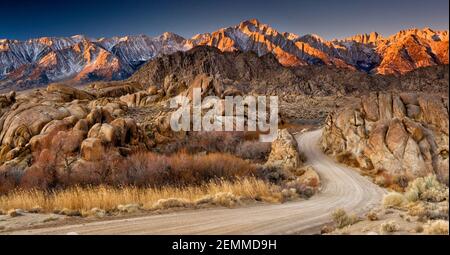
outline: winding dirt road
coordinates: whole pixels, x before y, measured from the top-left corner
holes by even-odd
[[[221,208],[184,211],[172,213],[125,219],[104,221],[75,225],[70,225],[13,232],[12,234],[66,234],[72,232],[80,234],[304,234],[317,233],[323,224],[330,222],[330,213],[337,208],[343,208],[349,212],[362,213],[377,205],[380,201],[384,191],[359,174],[355,171],[337,163],[322,153],[318,146],[321,130],[304,133],[296,137],[301,150],[306,156],[308,160],[307,164],[311,164],[317,171],[321,178],[323,186],[321,192],[315,195],[309,200],[270,205],[262,205],[242,207],[233,209]]]

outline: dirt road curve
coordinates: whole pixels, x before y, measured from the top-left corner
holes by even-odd
[[[281,234],[316,233],[321,226],[330,221],[330,213],[337,208],[343,208],[350,212],[362,213],[380,202],[384,191],[361,176],[355,171],[336,163],[321,152],[317,144],[321,134],[321,129],[297,136],[299,146],[308,159],[308,164],[313,165],[320,175],[323,183],[322,191],[308,200],[274,205],[263,205],[244,207],[232,209],[221,208],[184,211],[160,215],[155,215],[136,218],[96,222],[79,225],[71,225],[16,232],[12,234],[66,234],[70,232],[75,232],[79,234]]]

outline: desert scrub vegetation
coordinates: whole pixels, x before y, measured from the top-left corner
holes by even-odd
[[[115,152],[107,150],[100,160],[92,162],[79,160],[80,156],[76,149],[79,144],[79,135],[60,128],[51,131],[35,145],[29,162],[29,166],[24,170],[15,171],[12,166],[0,166],[0,195],[16,188],[58,189],[78,185],[132,185],[137,186],[194,185],[218,178],[230,179],[246,176],[254,176],[256,168],[255,163],[265,162],[271,150],[271,143],[262,143],[257,140],[258,136],[250,132],[194,132],[189,137],[177,142],[169,153],[151,152],[144,149],[137,149],[126,156],[122,156]]]
[[[424,226],[424,233],[432,235],[449,235],[449,221],[441,220],[433,220],[435,221],[430,221],[426,224]]]
[[[389,221],[387,222],[383,222],[380,226],[380,233],[385,234],[393,233],[399,231],[400,228],[398,224],[394,221]]]
[[[403,194],[396,192],[390,192],[383,197],[382,203],[385,208],[397,208],[402,206],[405,205],[406,201],[406,200]]]
[[[248,159],[257,162],[262,162],[266,160],[271,150],[271,143],[265,143],[258,140],[259,136],[258,132],[245,131],[245,132],[236,131],[232,132],[215,131],[213,132],[190,132],[188,136],[180,140],[170,143],[159,148],[159,152],[168,155],[180,152],[181,151],[191,154],[204,153],[228,153],[244,159]]]
[[[449,188],[444,184],[438,181],[435,175],[429,175],[429,176],[417,178],[408,184],[404,193],[395,192],[391,192],[384,196],[383,201],[383,205],[386,207],[400,207],[408,203],[423,202],[437,203],[449,200]]]
[[[344,209],[340,208],[339,208],[334,211],[333,211],[331,215],[334,223],[337,228],[340,229],[341,229],[347,226],[352,225],[359,221],[359,218],[355,215],[348,215],[346,211]]]
[[[16,188],[33,189],[60,189],[77,185],[81,186],[92,185],[126,186],[128,185],[140,187],[160,187],[168,185],[175,186],[201,185],[206,182],[219,179],[230,180],[238,178],[256,176],[256,166],[247,161],[227,153],[191,154],[181,152],[170,155],[166,155],[150,152],[138,152],[126,157],[117,156],[106,153],[102,160],[92,162],[84,161],[78,161],[65,167],[55,163],[52,153],[43,150],[39,157],[39,161],[28,168],[20,175],[11,175],[14,171],[4,171],[11,176],[0,175],[6,181],[0,184],[3,193]]]
[[[438,181],[437,177],[434,175],[429,175],[429,176],[418,178],[408,184],[405,194],[406,199],[411,202],[415,202],[419,200],[424,201],[431,202],[435,202],[448,201],[449,195],[449,188],[445,185]]]
[[[7,211],[18,208],[28,211],[38,208],[43,212],[72,213],[78,215],[84,215],[88,212],[110,212],[164,209],[175,207],[194,207],[208,204],[232,207],[246,200],[273,202],[282,202],[282,196],[279,187],[254,178],[244,178],[232,181],[216,180],[200,185],[180,187],[166,186],[158,188],[128,186],[122,187],[102,186],[82,187],[78,186],[65,189],[48,191],[35,189],[27,190],[16,190],[0,197],[0,210]]]

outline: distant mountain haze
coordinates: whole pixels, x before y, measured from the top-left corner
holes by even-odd
[[[328,41],[317,35],[311,34],[301,36],[286,32],[279,32],[268,25],[252,18],[234,26],[220,29],[211,33],[199,34],[187,39],[175,34],[167,32],[157,37],[151,37],[144,35],[93,39],[82,35],[67,37],[46,37],[22,41],[4,39],[0,40],[0,89],[25,89],[59,81],[78,84],[99,80],[118,80],[127,78],[132,74],[144,63],[158,56],[188,50],[196,46],[211,46],[227,52],[234,51],[253,52],[260,56],[270,53],[274,55],[280,64],[290,67],[296,67],[308,65],[325,65],[377,74],[404,74],[417,68],[445,64],[449,62],[448,50],[449,46],[448,31],[435,31],[429,28],[403,30],[386,38],[375,32],[357,35],[348,38]]]

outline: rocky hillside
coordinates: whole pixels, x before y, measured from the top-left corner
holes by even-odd
[[[326,152],[334,155],[342,161],[359,167],[368,173],[385,179],[391,179],[398,182],[430,174],[436,174],[440,180],[448,184],[449,168],[448,154],[449,150],[449,131],[448,98],[440,95],[408,93],[393,94],[389,93],[373,93],[363,97],[354,105],[346,107],[331,114],[327,120],[322,139],[322,147]]]
[[[448,66],[436,66],[421,68],[400,76],[390,75],[370,75],[361,71],[338,68],[331,66],[314,66],[286,67],[278,63],[275,55],[269,54],[258,57],[254,52],[223,52],[213,47],[198,46],[186,52],[178,52],[171,55],[165,55],[150,61],[141,67],[129,80],[140,83],[145,87],[152,86],[165,89],[186,87],[198,74],[205,74],[213,77],[226,87],[234,88],[246,93],[276,94],[329,95],[339,94],[343,95],[364,93],[368,91],[381,91],[385,90],[402,91],[448,92]]]
[[[281,65],[291,67],[295,67],[308,65],[317,66],[324,65],[379,74],[402,74],[423,67],[448,64],[448,31],[434,31],[428,28],[405,30],[386,38],[376,33],[357,35],[341,40],[328,41],[316,35],[306,35],[300,36],[286,32],[279,32],[273,28],[253,18],[231,27],[220,29],[211,33],[200,34],[188,39],[172,33],[165,33],[155,38],[143,35],[94,39],[79,35],[70,37],[46,37],[21,41],[4,39],[0,40],[0,90],[25,89],[57,81],[69,81],[77,84],[98,80],[119,80],[130,76],[141,64],[158,56],[191,49],[196,46],[211,46],[225,52],[252,52],[259,56],[272,53]]]
[[[17,95],[10,93],[6,95],[0,95],[0,165],[23,170],[32,163],[32,156],[40,153],[51,144],[57,149],[55,157],[63,157],[73,163],[79,157],[80,161],[97,161],[105,156],[126,155],[137,150],[144,150],[151,147],[153,143],[147,136],[143,128],[133,119],[126,115],[127,105],[123,102],[114,98],[105,98],[106,94],[98,95],[59,84],[51,84],[44,90],[35,90]]]

